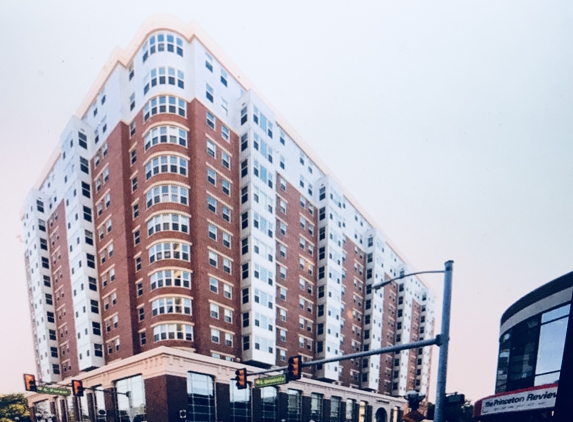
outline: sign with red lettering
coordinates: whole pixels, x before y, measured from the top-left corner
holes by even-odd
[[[511,392],[503,393],[485,398],[476,402],[474,413],[474,417],[500,413],[536,410],[554,407],[557,395],[557,384],[541,386]]]

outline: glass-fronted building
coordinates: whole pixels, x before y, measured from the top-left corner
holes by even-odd
[[[476,401],[474,417],[481,420],[505,422],[547,420],[553,413],[562,363],[573,290],[573,271],[544,285],[524,296],[507,309],[501,318],[500,341],[495,391],[495,395]]]

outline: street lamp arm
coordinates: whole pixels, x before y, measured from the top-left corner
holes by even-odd
[[[394,281],[402,279],[410,276],[422,274],[439,273],[443,273],[446,271],[444,270],[433,270],[429,271],[423,271],[406,274],[404,274],[389,280],[386,280],[376,285],[371,286],[375,290],[379,289],[389,284]]]

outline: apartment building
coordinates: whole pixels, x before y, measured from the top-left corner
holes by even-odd
[[[418,277],[407,277],[376,291],[372,286],[411,270],[383,232],[256,89],[196,24],[185,24],[175,19],[159,18],[146,23],[126,50],[116,49],[81,106],[62,132],[58,148],[37,185],[27,195],[22,214],[26,269],[38,376],[45,382],[58,382],[164,345],[201,355],[266,368],[285,365],[289,356],[301,355],[307,360],[329,358],[434,336],[434,297]],[[395,396],[414,388],[427,394],[430,368],[430,348],[320,365],[308,370],[308,378]]]

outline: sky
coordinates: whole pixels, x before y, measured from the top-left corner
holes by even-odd
[[[186,22],[196,21],[294,128],[377,223],[416,271],[442,269],[445,261],[454,259],[452,319],[447,391],[464,393],[472,401],[494,393],[500,315],[514,302],[538,286],[573,270],[573,2],[567,1],[354,1],[174,1],[59,1],[3,0],[0,5],[0,195],[4,199],[0,205],[0,393],[23,391],[22,373],[35,371],[27,300],[20,213],[26,194],[36,182],[71,115],[75,113],[115,47],[126,48],[146,19],[159,12],[174,15]],[[442,275],[429,275],[423,279],[433,290],[440,304]]]

